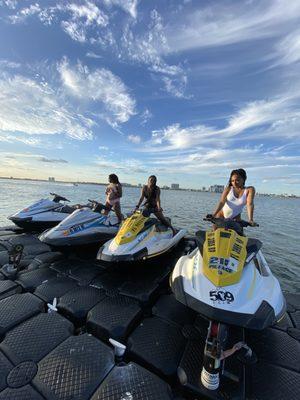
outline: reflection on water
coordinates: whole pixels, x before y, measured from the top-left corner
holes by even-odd
[[[263,197],[256,197],[255,202],[255,220],[260,224],[260,228],[247,228],[246,234],[260,239],[263,243],[263,252],[273,272],[279,279],[284,290],[300,293],[299,229],[300,223],[299,209],[300,199],[290,199]],[[68,198],[73,203],[86,203],[88,198],[105,202],[105,186],[97,185],[80,185],[64,184],[52,182],[24,181],[14,180],[0,180],[1,187],[0,196],[0,227],[11,223],[5,218],[16,211],[29,205],[40,198],[48,196],[49,192],[54,192]],[[182,191],[162,190],[162,207],[166,215],[171,217],[174,226],[186,228],[192,235],[196,230],[209,228],[209,224],[202,220],[205,215],[212,212],[219,199],[219,194]],[[140,194],[140,189],[127,187],[123,189],[122,207],[124,213],[133,209],[137,202]]]

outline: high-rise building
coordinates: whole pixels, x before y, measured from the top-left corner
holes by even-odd
[[[171,189],[175,189],[173,190],[179,189],[179,184],[175,183],[172,183],[171,185]]]
[[[209,191],[212,192],[218,193],[222,193],[224,189],[224,185],[213,185],[209,187]]]

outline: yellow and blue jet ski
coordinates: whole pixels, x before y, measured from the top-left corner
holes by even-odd
[[[149,259],[163,254],[175,247],[186,234],[186,230],[182,229],[177,232],[174,237],[171,229],[163,224],[155,218],[151,218],[147,212],[135,211],[131,216],[126,219],[115,237],[111,240],[105,243],[100,249],[97,256],[98,259],[110,262],[129,262]]]

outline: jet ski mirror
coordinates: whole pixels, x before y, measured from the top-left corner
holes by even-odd
[[[50,195],[54,196],[53,200],[56,204],[57,203],[60,201],[65,201],[69,202],[71,200],[68,200],[68,199],[64,197],[59,195],[60,194],[52,193],[51,191]]]

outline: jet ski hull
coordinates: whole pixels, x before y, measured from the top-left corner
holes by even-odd
[[[41,232],[48,229],[52,228],[61,222],[61,220],[67,217],[69,214],[62,216],[62,219],[57,220],[40,221],[36,220],[35,220],[31,217],[24,218],[12,217],[9,218],[14,224],[23,229],[26,231],[35,232]]]
[[[53,247],[68,247],[83,246],[98,243],[102,243],[114,237],[118,231],[119,227],[117,217],[113,215],[104,215],[94,211],[87,207],[76,210],[65,219],[57,226],[42,233],[39,237],[41,241]]]
[[[204,275],[203,270],[203,259],[199,249],[195,249],[191,254],[182,257],[178,260],[172,274],[171,286],[176,299],[199,313],[203,317],[209,320],[218,321],[225,324],[238,326],[251,329],[261,330],[273,325],[282,318],[286,310],[286,304],[278,281],[272,274],[261,251],[256,254],[256,261],[258,268],[252,259],[243,269],[243,274],[239,285],[217,286]],[[260,273],[258,267],[262,269]]]
[[[60,237],[55,238],[47,236],[47,231],[42,233],[39,238],[41,241],[53,247],[63,247],[82,246],[90,244],[100,243],[108,240],[115,236],[117,229],[111,233],[104,232],[100,232],[88,234],[78,237],[70,237],[66,238]]]
[[[157,243],[156,242],[157,246],[150,246],[146,246],[142,248],[137,248],[137,251],[132,250],[131,253],[125,253],[117,254],[117,252],[114,253],[110,251],[110,247],[112,240],[104,244],[100,249],[97,255],[97,259],[100,260],[112,263],[125,262],[134,262],[143,261],[161,256],[169,252],[178,245],[179,241],[185,236],[186,232],[185,230],[180,230],[175,236],[164,240],[165,240],[165,244],[161,243]],[[156,252],[155,247],[158,248]]]

